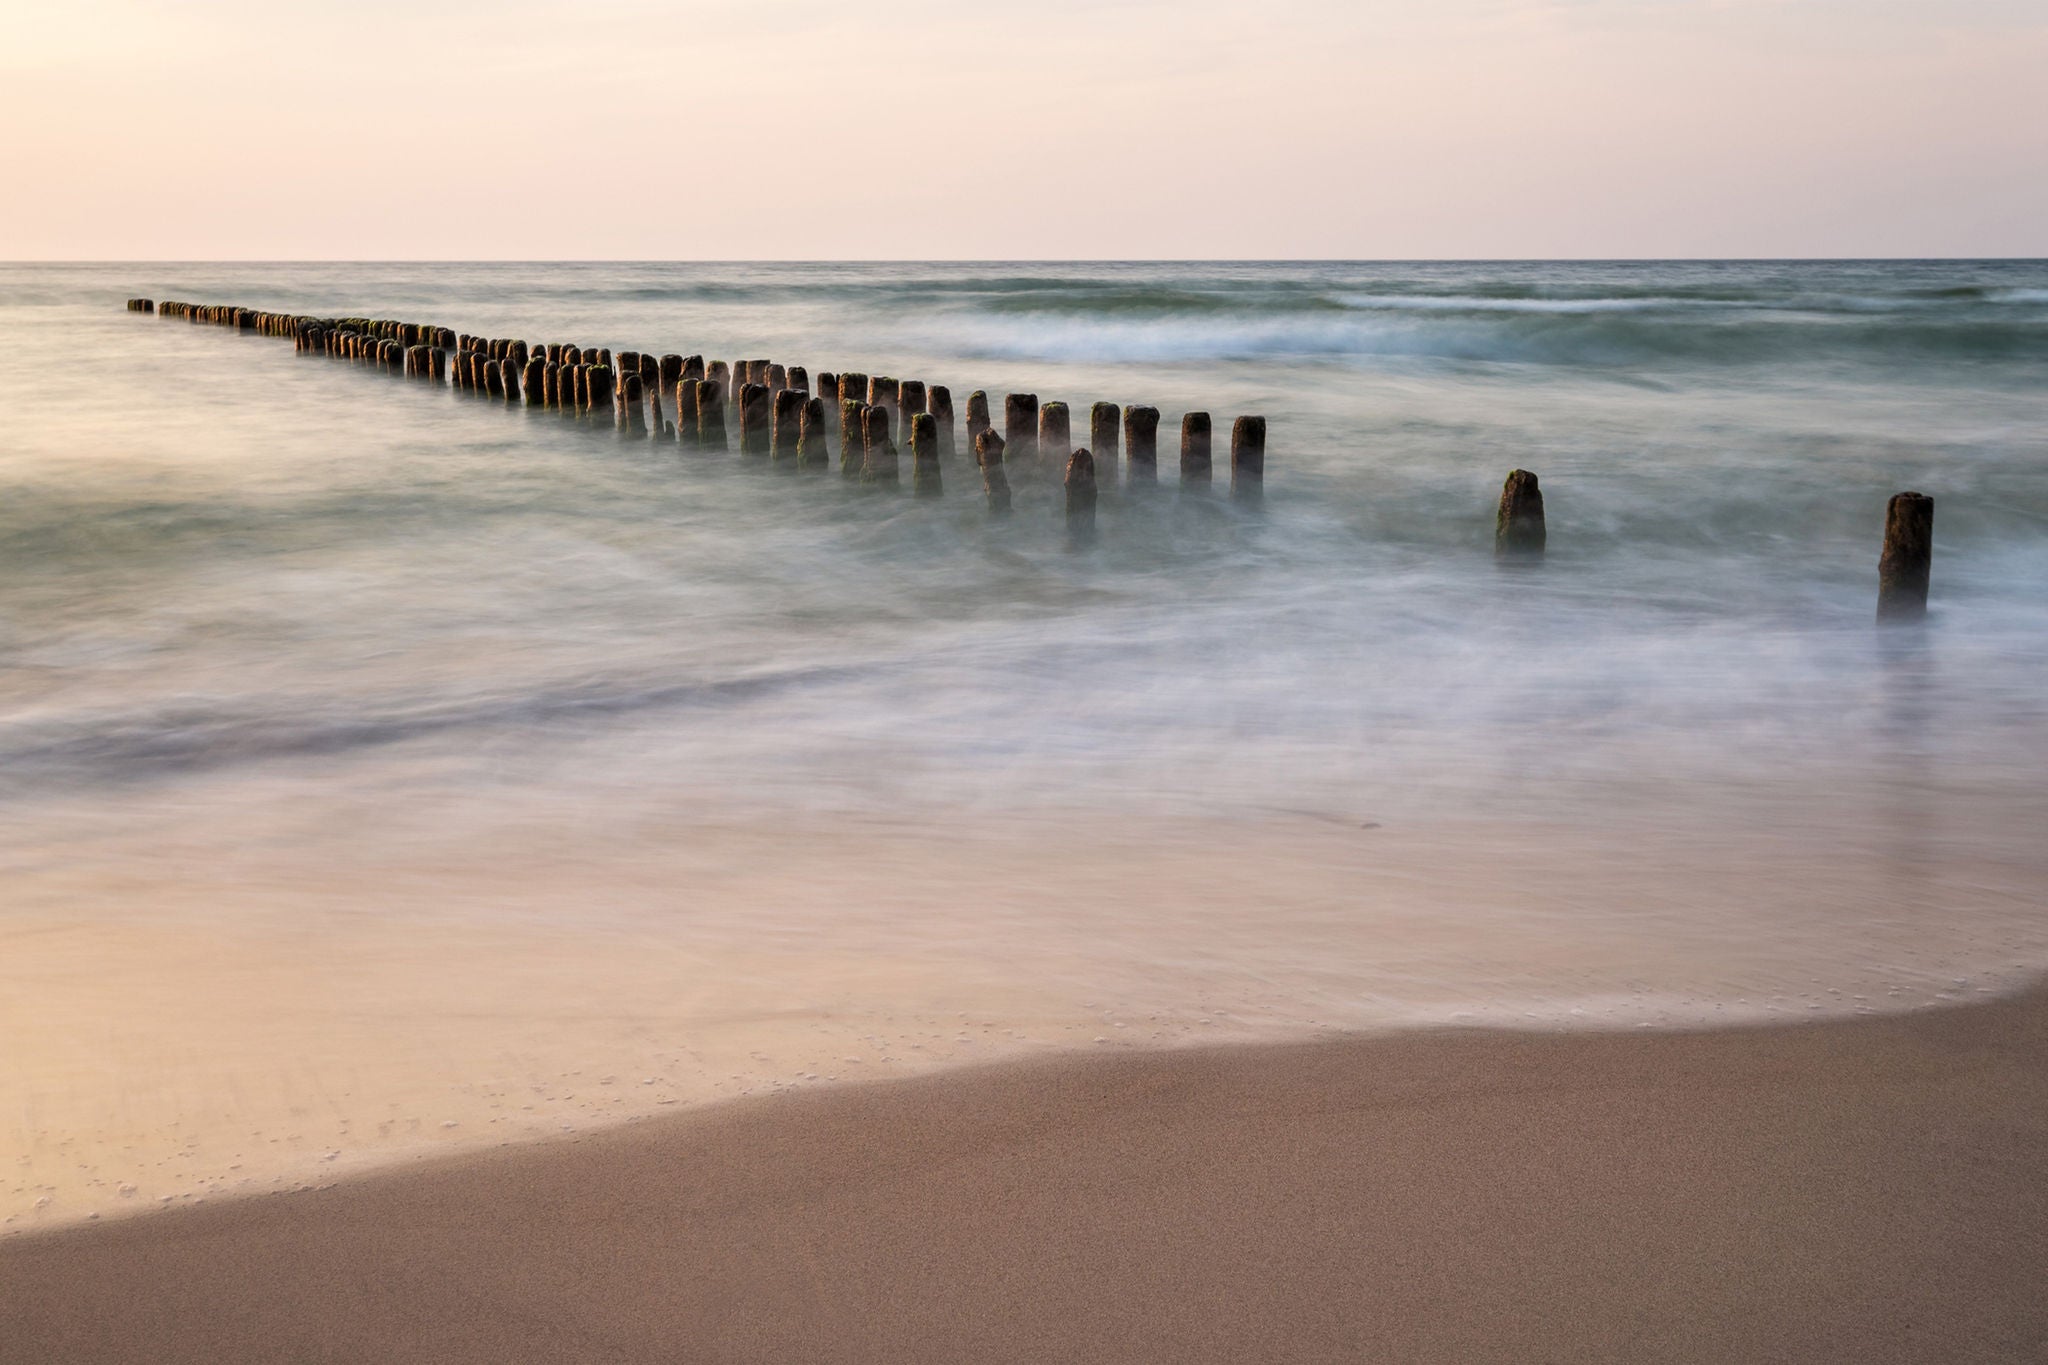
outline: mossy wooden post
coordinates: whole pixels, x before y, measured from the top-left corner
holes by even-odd
[[[866,374],[842,372],[839,376],[838,389],[840,402],[851,399],[865,406],[868,401],[869,378]]]
[[[771,459],[778,464],[786,463],[793,468],[801,461],[801,428],[806,398],[803,392],[787,387],[774,391],[771,438]]]
[[[1537,475],[1526,470],[1515,469],[1506,477],[1497,512],[1495,550],[1497,558],[1513,562],[1531,562],[1540,558],[1545,551],[1546,535],[1543,499]]]
[[[1908,491],[1892,495],[1887,504],[1883,546],[1879,566],[1879,597],[1876,618],[1882,623],[1905,624],[1922,620],[1926,614],[1931,572],[1933,498],[1921,493]]]
[[[1006,463],[1022,463],[1028,474],[1037,459],[1038,398],[1035,394],[1011,393],[1005,397],[1005,424],[1004,433]]]
[[[888,410],[879,405],[871,404],[864,409],[862,416],[863,454],[862,483],[867,486],[892,489],[900,486],[897,449],[892,439]]]
[[[1122,419],[1121,410],[1117,404],[1099,401],[1091,404],[1090,415],[1089,448],[1095,460],[1098,485],[1114,489],[1119,481],[1119,436]]]
[[[1049,470],[1065,471],[1074,448],[1071,441],[1071,424],[1069,408],[1065,401],[1047,401],[1040,409],[1038,435],[1039,457]]]
[[[728,450],[728,440],[724,414],[725,409],[718,379],[702,381],[699,400],[699,420],[696,445],[702,450],[723,454]]]
[[[942,481],[938,442],[938,429],[936,420],[930,412],[919,412],[909,418],[909,440],[913,469],[913,495],[919,498],[935,498],[942,495]]]
[[[676,384],[676,426],[679,442],[686,447],[695,447],[698,433],[700,396],[704,381],[697,378],[683,378]]]
[[[1064,482],[1067,538],[1071,546],[1081,547],[1092,543],[1095,537],[1097,493],[1095,464],[1091,452],[1084,448],[1073,452],[1066,463]]]
[[[1004,466],[1004,438],[985,426],[974,438],[974,447],[977,461],[982,473],[988,509],[991,516],[1007,516],[1011,509],[1011,494]]]
[[[1247,503],[1262,501],[1266,422],[1264,416],[1239,416],[1233,422],[1230,451],[1231,471],[1231,494],[1233,499]]]
[[[934,418],[938,433],[938,448],[941,461],[950,461],[956,455],[955,432],[955,418],[950,389],[944,385],[932,385],[928,393],[928,410]]]
[[[1182,491],[1200,493],[1209,491],[1212,481],[1211,435],[1210,415],[1204,411],[1184,414],[1181,432],[1180,479]]]
[[[1125,454],[1128,467],[1127,481],[1132,485],[1157,485],[1157,430],[1160,418],[1158,408],[1149,406],[1130,406],[1125,409],[1124,420]]]
[[[830,459],[827,435],[829,419],[829,410],[823,397],[807,397],[804,401],[800,425],[798,467],[800,472],[821,473],[829,467]]]
[[[764,384],[749,382],[743,386],[739,411],[740,437],[740,454],[748,456],[765,456],[770,454],[771,444],[770,418],[771,414],[769,391]]]
[[[858,480],[864,467],[865,424],[866,404],[860,398],[844,397],[839,402],[840,467],[843,479]]]

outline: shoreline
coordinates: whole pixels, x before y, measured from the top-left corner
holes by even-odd
[[[2035,1292],[2048,1262],[2048,986],[1996,1001],[1867,1018],[1698,1030],[1548,1033],[1448,1028],[1323,1041],[1059,1056],[719,1105],[581,1136],[367,1174],[315,1191],[44,1232],[0,1243],[0,1341],[51,1364],[285,1357],[449,1362],[561,1359],[1294,1359],[2023,1360],[2048,1339],[2048,1313]]]

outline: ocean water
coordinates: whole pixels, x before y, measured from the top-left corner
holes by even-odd
[[[1809,807],[1814,792],[1893,782],[1905,755],[1925,788],[2036,793],[2048,744],[2048,263],[1704,263],[1603,264],[11,265],[0,272],[0,800],[17,812],[206,780],[404,776],[445,795],[659,789],[730,813],[1126,809],[1218,815],[1298,807],[1352,814],[1672,820]],[[1161,486],[1149,498],[1105,489],[1098,546],[1070,553],[1051,487],[1020,483],[1016,516],[991,525],[964,458],[935,505],[783,476],[577,421],[295,355],[289,342],[123,312],[128,295],[432,322],[468,332],[897,374],[971,390],[1066,399],[1082,441],[1090,401],[1151,402],[1162,410]],[[1907,640],[1871,628],[1884,500],[1909,487],[1937,499],[1932,620]],[[1512,466],[1542,476],[1551,546],[1539,571],[1502,572],[1490,557],[1492,503]],[[1229,418],[1268,417],[1267,499],[1253,515],[1223,497]],[[1218,496],[1179,495],[1174,435],[1185,410],[1210,410],[1217,426]]]
[[[547,1137],[703,1102],[1065,1048],[1251,1041],[1445,1022],[1541,1027],[1693,1026],[1956,1003],[2039,979],[2048,945],[2048,262],[1944,263],[0,266],[0,1039],[0,1234],[221,1195],[296,1188],[404,1155]],[[439,324],[464,332],[912,377],[1040,398],[1158,405],[1164,446],[1157,489],[1104,488],[1096,544],[1069,545],[1053,486],[1017,473],[1015,515],[992,523],[964,458],[934,502],[805,477],[309,355],[280,340],[124,311],[131,295]],[[1266,497],[1257,509],[1178,489],[1173,435],[1185,410],[1234,415],[1268,418]],[[1875,627],[1876,562],[1886,498],[1912,488],[1936,499],[1931,613],[1922,628]],[[1497,566],[1491,524],[1503,477],[1518,465],[1542,476],[1550,545],[1540,567]]]

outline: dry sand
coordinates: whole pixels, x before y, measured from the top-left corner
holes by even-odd
[[[1692,1033],[1422,1032],[1320,1043],[1042,1059],[853,1088],[751,1099],[575,1139],[453,1159],[304,1193],[252,1198],[0,1242],[0,1359],[11,1365],[204,1362],[1075,1361],[2040,1361],[2048,1346],[2048,994],[1885,1017]]]

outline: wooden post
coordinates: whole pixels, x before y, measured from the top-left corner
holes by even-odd
[[[865,425],[866,404],[858,398],[842,397],[839,406],[840,466],[843,479],[854,480],[860,477],[864,463]]]
[[[1879,567],[1879,594],[1877,617],[1880,623],[1910,623],[1925,619],[1931,572],[1933,500],[1929,495],[1908,491],[1892,495],[1887,504],[1883,547]]]
[[[809,397],[810,383],[806,367],[793,365],[787,367],[786,376],[786,386]]]
[[[979,438],[982,433],[991,430],[987,393],[982,390],[975,390],[968,395],[965,428],[969,449],[975,451],[978,459],[980,450]]]
[[[1125,452],[1128,465],[1128,482],[1133,485],[1157,483],[1157,465],[1156,442],[1160,413],[1155,406],[1130,406],[1125,409],[1124,422]]]
[[[676,426],[679,442],[686,447],[696,447],[700,421],[700,397],[704,381],[698,378],[684,378],[679,380],[676,389]]]
[[[1090,411],[1089,447],[1095,459],[1098,484],[1114,489],[1119,482],[1118,457],[1121,411],[1117,404],[1099,401],[1092,404]]]
[[[828,409],[823,397],[809,397],[804,401],[799,435],[798,467],[800,472],[822,472],[829,467],[830,460],[827,439]]]
[[[771,444],[770,420],[771,416],[769,391],[765,385],[749,381],[742,389],[739,412],[740,432],[740,454],[750,456],[764,456],[770,454]]]
[[[500,391],[507,402],[516,405],[521,401],[521,365],[509,357],[496,363],[500,376]]]
[[[892,432],[898,428],[900,381],[890,376],[878,376],[870,379],[868,387],[868,406],[875,408],[880,408],[887,416]]]
[[[774,392],[771,437],[771,459],[778,463],[787,461],[793,466],[801,461],[801,426],[806,400],[804,393],[792,388],[785,387]]]
[[[1038,434],[1039,440],[1039,456],[1047,468],[1065,473],[1072,453],[1070,415],[1068,406],[1064,401],[1047,401],[1040,409]],[[1091,456],[1091,489],[1092,485],[1092,460]]]
[[[1005,397],[1005,426],[1004,433],[1006,462],[1023,464],[1028,473],[1037,461],[1038,398],[1034,394],[1012,393]]]
[[[1180,477],[1183,492],[1207,492],[1212,483],[1211,432],[1210,415],[1205,412],[1192,412],[1184,415],[1181,434]]]
[[[1005,442],[1002,437],[985,426],[975,437],[975,452],[982,474],[989,513],[993,516],[1005,516],[1011,511],[1011,494],[1003,466]]]
[[[825,401],[829,409],[836,410],[839,399],[840,388],[838,374],[830,372],[821,372],[818,377],[818,396]]]
[[[710,364],[708,372],[709,382],[719,385],[719,394],[721,402],[731,402],[730,384],[731,380],[730,371],[726,362],[716,361]]]
[[[1532,561],[1540,558],[1545,550],[1546,536],[1543,500],[1537,475],[1525,470],[1515,469],[1507,476],[1497,511],[1495,549],[1497,558],[1512,561]]]
[[[939,455],[942,461],[949,461],[956,455],[954,415],[950,389],[943,385],[934,385],[929,388],[928,409],[934,418],[937,427]]]
[[[864,460],[862,470],[863,485],[893,488],[899,486],[898,453],[890,435],[889,413],[882,406],[871,404],[866,407],[862,415]]]
[[[1076,548],[1088,545],[1094,541],[1097,492],[1095,465],[1091,452],[1084,448],[1073,452],[1066,464],[1064,482],[1066,509],[1066,528],[1070,546]]]
[[[913,494],[919,498],[936,498],[942,495],[941,472],[938,447],[938,430],[936,420],[929,412],[920,412],[909,417],[909,442],[913,467]]]
[[[700,355],[683,356],[681,370],[679,378],[703,380],[710,377],[707,373],[704,357]]]
[[[657,378],[660,391],[674,393],[677,384],[683,379],[683,366],[684,358],[680,354],[670,353],[659,357]]]
[[[629,434],[645,436],[647,431],[643,381],[637,367],[625,375],[620,389],[623,405],[623,414]]]
[[[725,409],[718,379],[702,381],[699,399],[699,421],[696,444],[700,449],[724,454],[729,448],[724,414]]]
[[[1230,454],[1231,464],[1231,494],[1234,499],[1249,503],[1260,501],[1262,497],[1266,424],[1264,416],[1238,416],[1233,423]]]
[[[838,378],[838,394],[841,402],[851,399],[865,406],[868,400],[869,376],[859,373],[841,373]],[[857,450],[860,443],[857,439],[855,445]]]
[[[766,377],[760,381],[770,390],[771,394],[777,394],[789,387],[786,366],[779,364],[768,364],[766,368]]]
[[[907,433],[916,415],[927,411],[927,391],[924,382],[913,380],[901,380],[898,387],[898,404],[901,429]]]
[[[530,355],[525,367],[522,385],[528,407],[542,407],[547,405],[546,379],[549,368],[545,359],[536,351]],[[425,348],[420,348],[424,359]]]

